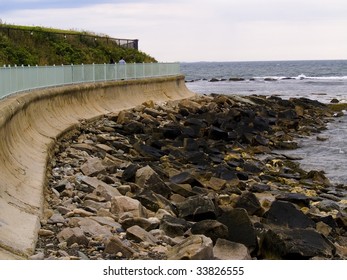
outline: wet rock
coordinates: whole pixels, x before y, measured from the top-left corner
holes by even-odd
[[[264,222],[273,224],[278,225],[286,226],[290,228],[302,228],[315,227],[314,221],[312,220],[299,210],[291,203],[282,201],[274,201],[271,206],[269,210],[264,214]]]
[[[200,195],[196,195],[198,196],[194,196],[187,198],[187,200],[181,203],[177,204],[178,211],[179,217],[185,218],[185,219],[194,221],[198,221],[206,219],[214,219],[216,216],[216,211],[215,206],[212,200],[206,196]]]
[[[215,244],[218,238],[228,238],[228,228],[223,224],[215,220],[204,220],[194,224],[191,229],[192,234],[201,234],[212,239],[213,243]]]
[[[214,258],[218,260],[250,260],[252,259],[248,250],[246,246],[240,243],[231,242],[231,241],[223,239],[218,239],[213,249]]]
[[[227,240],[238,243],[244,244],[251,252],[258,247],[256,233],[252,223],[245,209],[237,208],[233,209],[226,210],[223,214],[218,217],[218,221],[222,223],[227,226],[228,230],[228,236]]]
[[[236,77],[232,77],[228,79],[230,80],[228,81],[234,81],[235,82],[242,81],[246,80],[244,78]]]
[[[167,256],[169,260],[209,260],[213,259],[213,243],[211,239],[206,237],[203,235],[192,235],[186,239],[182,242],[172,247],[168,252]]]
[[[313,257],[318,256],[325,258],[331,258],[334,254],[335,249],[334,246],[313,229],[283,229],[273,229],[266,232],[262,244],[261,250],[263,257],[270,259],[309,259]]]

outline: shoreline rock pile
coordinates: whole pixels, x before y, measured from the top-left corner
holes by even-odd
[[[347,259],[347,216],[346,185],[332,185],[322,172],[316,171],[305,172],[291,157],[272,152],[277,149],[294,149],[298,146],[294,139],[300,135],[309,135],[325,129],[327,119],[333,115],[325,105],[306,99],[283,100],[277,97],[267,97],[253,96],[247,97],[213,95],[157,104],[150,101],[133,109],[105,116],[93,122],[82,122],[79,129],[60,141],[48,175],[49,181],[45,195],[46,203],[35,254],[31,259],[309,259],[315,258],[330,259]]]

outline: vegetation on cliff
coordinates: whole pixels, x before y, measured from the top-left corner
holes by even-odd
[[[60,30],[42,27],[20,26],[4,24],[0,24],[0,65],[44,65],[77,64],[108,63],[112,60],[117,62],[122,57],[128,62],[156,62],[154,58],[134,48],[130,48],[121,44],[128,41],[117,41],[105,35],[99,35],[88,32],[80,32],[69,30]]]

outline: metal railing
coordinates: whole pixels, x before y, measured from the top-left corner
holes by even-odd
[[[81,83],[107,81],[137,79],[162,76],[168,76],[180,74],[180,67],[179,63],[129,63],[127,64],[104,64],[48,66],[5,66],[0,68],[0,99],[8,95],[19,92],[43,88]]]

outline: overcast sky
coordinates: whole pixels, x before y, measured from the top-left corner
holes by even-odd
[[[5,23],[91,31],[106,34],[112,37],[120,38],[139,39],[139,49],[161,61],[235,61],[325,59],[347,59],[347,0],[178,0],[174,1],[164,0],[9,0],[0,0],[0,18]]]

